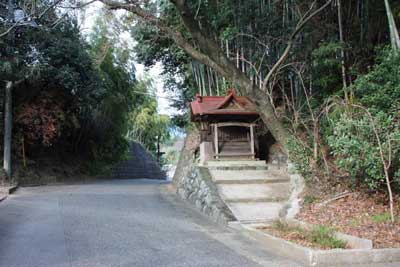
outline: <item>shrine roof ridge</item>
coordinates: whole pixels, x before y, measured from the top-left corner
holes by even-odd
[[[211,115],[258,115],[258,112],[256,110],[256,106],[248,97],[242,96],[237,96],[234,89],[228,89],[226,96],[201,96],[198,94],[196,94],[195,100],[190,103],[191,114],[194,116]]]

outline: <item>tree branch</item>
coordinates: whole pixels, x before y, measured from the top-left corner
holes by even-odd
[[[197,49],[191,44],[178,32],[165,25],[162,21],[153,15],[147,12],[135,4],[129,3],[122,3],[117,1],[111,0],[99,0],[111,9],[115,10],[120,9],[126,10],[136,15],[141,20],[154,26],[166,34],[170,38],[180,47],[188,53],[192,57],[200,62],[213,68],[219,72],[223,75],[227,75],[226,71],[209,56],[206,54],[201,52]]]
[[[274,73],[287,58],[292,47],[297,38],[298,35],[307,23],[309,21],[327,7],[331,4],[332,0],[328,0],[326,3],[319,8],[313,12],[311,12],[314,7],[316,1],[313,2],[310,8],[305,14],[299,21],[296,26],[294,30],[291,34],[286,47],[283,53],[279,59],[274,65],[268,73],[263,82],[263,90],[265,91],[269,82],[269,81]]]
[[[10,33],[13,29],[20,25],[20,23],[18,22],[16,23],[15,23],[7,29],[7,30],[0,34],[0,38],[4,37],[5,36]]]
[[[12,24],[8,29],[1,33],[0,34],[0,38],[4,37],[5,36],[11,32],[14,29],[19,26],[23,26],[24,23],[26,19],[39,19],[43,17],[48,12],[52,9],[56,7],[57,5],[63,1],[64,0],[55,0],[54,3],[45,8],[38,16],[30,15],[26,15],[20,20]],[[95,1],[90,1],[93,2]]]
[[[284,146],[286,146],[290,134],[286,128],[281,124],[275,115],[273,103],[268,100],[267,94],[254,85],[249,78],[236,67],[233,62],[229,60],[214,39],[210,38],[202,31],[194,17],[185,0],[171,0],[177,9],[184,25],[199,48],[196,48],[177,31],[169,27],[158,18],[142,9],[138,3],[133,1],[128,3],[119,2],[114,0],[99,0],[111,9],[124,9],[136,15],[139,19],[156,27],[161,31],[165,32],[178,46],[188,53],[191,57],[215,70],[225,77],[228,78],[237,85],[239,90],[252,99],[256,105],[259,112],[260,116],[275,138],[279,142]]]

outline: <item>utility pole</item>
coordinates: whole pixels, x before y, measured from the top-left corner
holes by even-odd
[[[5,172],[6,172],[8,180],[10,181],[12,174],[11,163],[11,157],[12,135],[12,93],[13,81],[7,81],[6,84],[5,93],[4,116],[4,144],[3,167]],[[16,0],[8,0],[8,23],[11,25],[14,21],[14,10],[15,6],[14,1]],[[14,37],[11,33],[12,40]]]
[[[160,136],[158,135],[156,136],[157,140],[157,162],[160,163]]]
[[[12,92],[13,82],[11,81],[7,81],[5,91],[5,96],[4,123],[4,150],[3,163],[3,167],[7,175],[7,178],[10,179],[12,174],[11,165],[11,154],[12,132]]]

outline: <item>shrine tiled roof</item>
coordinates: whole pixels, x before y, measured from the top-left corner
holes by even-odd
[[[227,91],[227,96],[201,96],[197,94],[195,100],[190,103],[191,112],[193,116],[212,115],[258,115],[255,104],[248,98],[243,96],[236,96],[235,90],[231,89]]]

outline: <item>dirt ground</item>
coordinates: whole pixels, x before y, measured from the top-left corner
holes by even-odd
[[[327,226],[344,233],[372,240],[374,248],[400,248],[400,198],[396,195],[395,202],[395,222],[391,223],[388,203],[388,199],[386,195],[382,193],[351,192],[338,199],[326,202],[333,197],[331,196],[316,200],[308,198],[308,204],[304,203],[299,214],[297,215],[297,219],[315,225],[322,225]]]

